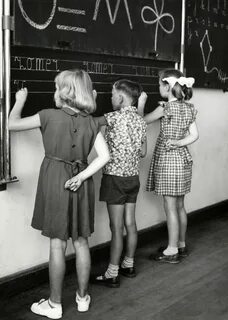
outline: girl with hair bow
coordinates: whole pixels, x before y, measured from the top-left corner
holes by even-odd
[[[161,97],[167,99],[167,102],[160,102],[160,105],[152,112],[146,115],[144,118],[148,124],[160,118],[160,132],[157,141],[152,159],[147,182],[147,191],[154,191],[155,194],[163,196],[165,213],[167,218],[168,236],[168,243],[167,247],[159,248],[158,254],[152,256],[157,262],[176,263],[180,263],[180,257],[186,257],[188,253],[185,241],[187,225],[187,216],[184,204],[185,195],[190,192],[192,173],[192,158],[187,146],[191,144],[198,139],[198,132],[195,120],[197,111],[193,105],[187,101],[192,97],[192,86],[194,83],[194,78],[188,78],[184,77],[183,73],[174,69],[168,69],[161,72],[159,76],[159,89]],[[140,114],[144,114],[144,108],[147,96],[145,94],[140,97],[138,111]]]

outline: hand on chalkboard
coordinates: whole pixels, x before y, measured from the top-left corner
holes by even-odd
[[[138,112],[142,117],[144,114],[144,108],[148,97],[146,93],[147,92],[142,91],[138,99]]]
[[[16,101],[20,102],[21,103],[25,103],[26,99],[27,99],[28,91],[26,87],[22,88],[18,91],[16,93]]]
[[[96,101],[97,96],[97,92],[94,88],[93,93],[94,98]]]

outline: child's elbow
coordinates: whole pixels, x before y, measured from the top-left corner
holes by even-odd
[[[104,165],[108,163],[109,162],[111,157],[110,156],[109,152],[107,152],[104,156]]]

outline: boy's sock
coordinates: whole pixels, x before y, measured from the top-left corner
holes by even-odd
[[[178,253],[178,249],[179,248],[175,247],[168,246],[163,252],[164,255],[174,255]]]
[[[106,272],[105,273],[105,277],[108,278],[113,278],[118,276],[119,266],[120,265],[114,265],[110,263]]]
[[[185,241],[179,241],[178,248],[185,248],[186,244],[185,245]]]
[[[132,258],[128,258],[130,257],[125,256],[123,262],[122,260],[121,267],[124,268],[132,268],[134,265],[134,259]]]

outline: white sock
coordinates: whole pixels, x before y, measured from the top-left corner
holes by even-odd
[[[186,246],[185,241],[179,241],[178,248],[184,248]]]
[[[122,260],[121,267],[124,268],[132,268],[134,265],[134,259],[129,257],[125,256],[123,262]]]
[[[178,253],[178,249],[179,248],[175,247],[168,246],[163,252],[164,255],[174,255]]]

